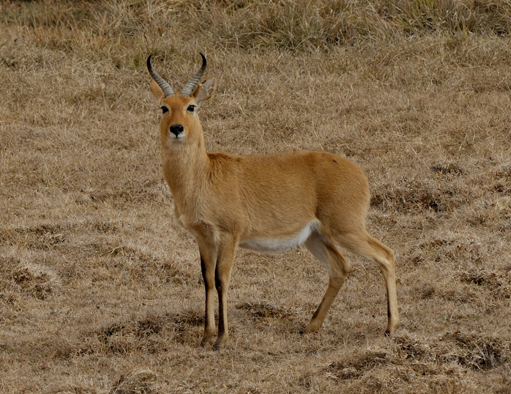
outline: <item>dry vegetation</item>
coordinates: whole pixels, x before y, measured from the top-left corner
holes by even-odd
[[[4,393],[335,393],[339,392],[382,393],[509,393],[511,385],[511,2],[491,0],[328,0],[316,1],[194,0],[85,2],[79,1],[0,2],[0,389]],[[368,226],[371,232],[397,251],[398,293],[402,322],[395,338],[385,338],[385,289],[378,268],[350,254],[355,270],[341,291],[320,334],[299,335],[323,295],[328,275],[304,248],[272,257],[240,250],[234,266],[230,299],[231,341],[222,353],[200,348],[204,299],[197,249],[189,235],[172,219],[172,198],[162,178],[159,160],[158,107],[148,92],[149,78],[143,63],[148,54],[155,54],[155,66],[177,87],[197,68],[199,50],[205,51],[210,64],[209,74],[219,77],[218,96],[201,110],[208,149],[247,155],[301,149],[325,150],[350,158],[367,170],[373,194]]]

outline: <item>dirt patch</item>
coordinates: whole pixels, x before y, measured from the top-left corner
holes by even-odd
[[[12,278],[15,284],[21,289],[22,293],[29,295],[41,300],[44,300],[53,294],[60,287],[60,281],[58,276],[50,269],[41,265],[29,263],[23,264],[23,263],[13,270]]]

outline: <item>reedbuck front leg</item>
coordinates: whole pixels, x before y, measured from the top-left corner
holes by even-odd
[[[206,345],[214,342],[215,331],[214,306],[214,288],[217,292],[219,301],[219,311],[218,334],[216,341],[214,345],[214,349],[221,349],[225,346],[228,336],[227,295],[234,256],[237,242],[236,238],[229,234],[223,234],[220,238],[218,245],[213,246],[211,245],[207,246],[202,242],[199,241],[199,247],[201,255],[201,269],[205,284],[206,299],[205,308],[205,321],[204,334],[202,344]]]
[[[214,309],[215,278],[216,256],[206,253],[200,250],[201,256],[201,269],[205,287],[205,321],[204,332],[202,342],[203,346],[213,343],[216,330],[215,328]]]

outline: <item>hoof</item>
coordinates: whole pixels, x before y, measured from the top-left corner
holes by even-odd
[[[395,320],[391,323],[390,321],[385,332],[385,336],[390,336],[394,335],[399,324],[399,319],[393,319]]]
[[[320,325],[309,323],[305,329],[300,332],[301,334],[305,334],[314,333],[318,332],[321,326],[322,325]]]
[[[213,335],[205,335],[202,340],[201,342],[201,346],[205,347],[208,346],[213,345],[211,344],[215,343],[215,336]]]
[[[394,335],[397,327],[395,326],[392,328],[387,328],[385,332],[385,336],[389,337]]]
[[[213,350],[218,351],[224,349],[225,347],[226,340],[222,340],[218,339],[214,345],[213,348]]]

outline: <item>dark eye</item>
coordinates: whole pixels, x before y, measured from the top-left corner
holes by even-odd
[[[187,111],[192,112],[194,112],[196,107],[195,105],[190,105],[187,107]]]
[[[163,113],[164,114],[168,112],[169,111],[167,107],[166,106],[162,106],[161,109]]]

